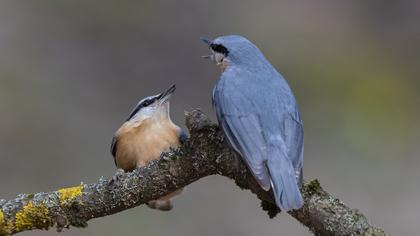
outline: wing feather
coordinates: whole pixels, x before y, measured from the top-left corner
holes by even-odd
[[[264,149],[265,144],[264,141],[263,133],[260,132],[261,128],[257,117],[253,114],[242,114],[237,108],[236,104],[222,99],[221,94],[216,92],[213,98],[214,105],[216,109],[216,114],[220,125],[232,146],[243,158],[253,174],[263,189],[269,190],[271,185],[270,178],[266,164],[265,166],[266,157]],[[225,103],[222,106],[221,103]],[[242,134],[248,134],[246,135],[240,135]]]
[[[110,151],[113,157],[115,165],[117,165],[116,160],[117,144],[117,140],[115,136],[113,136],[111,144]]]
[[[303,125],[298,112],[295,114],[290,114],[290,116],[286,117],[284,121],[284,127],[285,145],[287,149],[287,156],[290,160],[292,162],[296,177],[298,180],[298,184],[301,185],[302,183],[302,171],[304,148],[304,134]]]
[[[290,90],[285,89],[284,84],[279,83],[271,88],[254,83],[254,87],[240,87],[240,77],[227,78],[222,75],[213,92],[213,103],[218,121],[231,145],[241,156],[263,189],[269,190],[272,185],[275,193],[277,205],[281,208],[286,210],[299,208],[303,203],[297,184],[301,181],[303,154],[303,127],[298,110]],[[271,93],[260,97],[260,93]]]

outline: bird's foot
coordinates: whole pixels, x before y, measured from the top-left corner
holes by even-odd
[[[170,200],[152,200],[147,203],[147,206],[153,209],[155,209],[163,211],[168,211],[172,209],[173,207],[173,206]]]

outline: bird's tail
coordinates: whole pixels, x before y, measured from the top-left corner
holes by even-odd
[[[291,162],[287,157],[284,152],[280,151],[280,157],[279,154],[278,148],[275,152],[276,155],[270,155],[267,164],[271,179],[271,183],[275,197],[276,204],[281,210],[288,211],[292,209],[300,209],[303,205],[303,201],[298,185],[296,178],[294,169]],[[271,154],[275,154],[272,151]]]

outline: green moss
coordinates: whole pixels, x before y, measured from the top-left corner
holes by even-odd
[[[373,228],[370,228],[362,235],[367,236],[385,236],[387,235],[382,229],[375,227],[371,227]]]
[[[82,185],[74,187],[66,188],[65,188],[58,190],[60,203],[61,205],[70,203],[72,200],[82,195],[83,187],[83,185]]]
[[[358,211],[354,211],[356,212],[353,212],[352,217],[353,222],[355,222],[355,223],[360,221],[360,220],[365,218],[363,214]]]
[[[77,218],[73,220],[71,225],[78,228],[84,228],[88,226],[88,222],[87,224],[86,220],[82,219],[79,219]]]
[[[319,179],[315,179],[306,184],[305,185],[306,192],[310,195],[312,195],[320,191],[321,190],[321,186],[319,181],[317,180]]]
[[[48,209],[42,204],[36,206],[31,202],[30,202],[21,209],[21,210],[16,213],[15,222],[15,231],[20,232],[20,231],[29,230],[34,228],[43,229],[47,229],[54,224],[49,215]]]

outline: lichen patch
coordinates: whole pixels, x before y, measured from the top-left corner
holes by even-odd
[[[65,188],[58,190],[59,196],[60,204],[65,204],[82,195],[83,187],[83,185],[79,185],[79,186],[67,188]]]
[[[10,235],[12,232],[13,227],[13,223],[11,222],[9,222],[5,219],[4,214],[0,207],[0,235]]]
[[[3,225],[5,222],[4,215],[1,209],[0,210],[0,225]]]
[[[15,230],[18,232],[35,228],[42,229],[48,229],[53,223],[49,215],[48,209],[42,204],[36,206],[31,201],[20,210],[16,213],[15,222]]]

